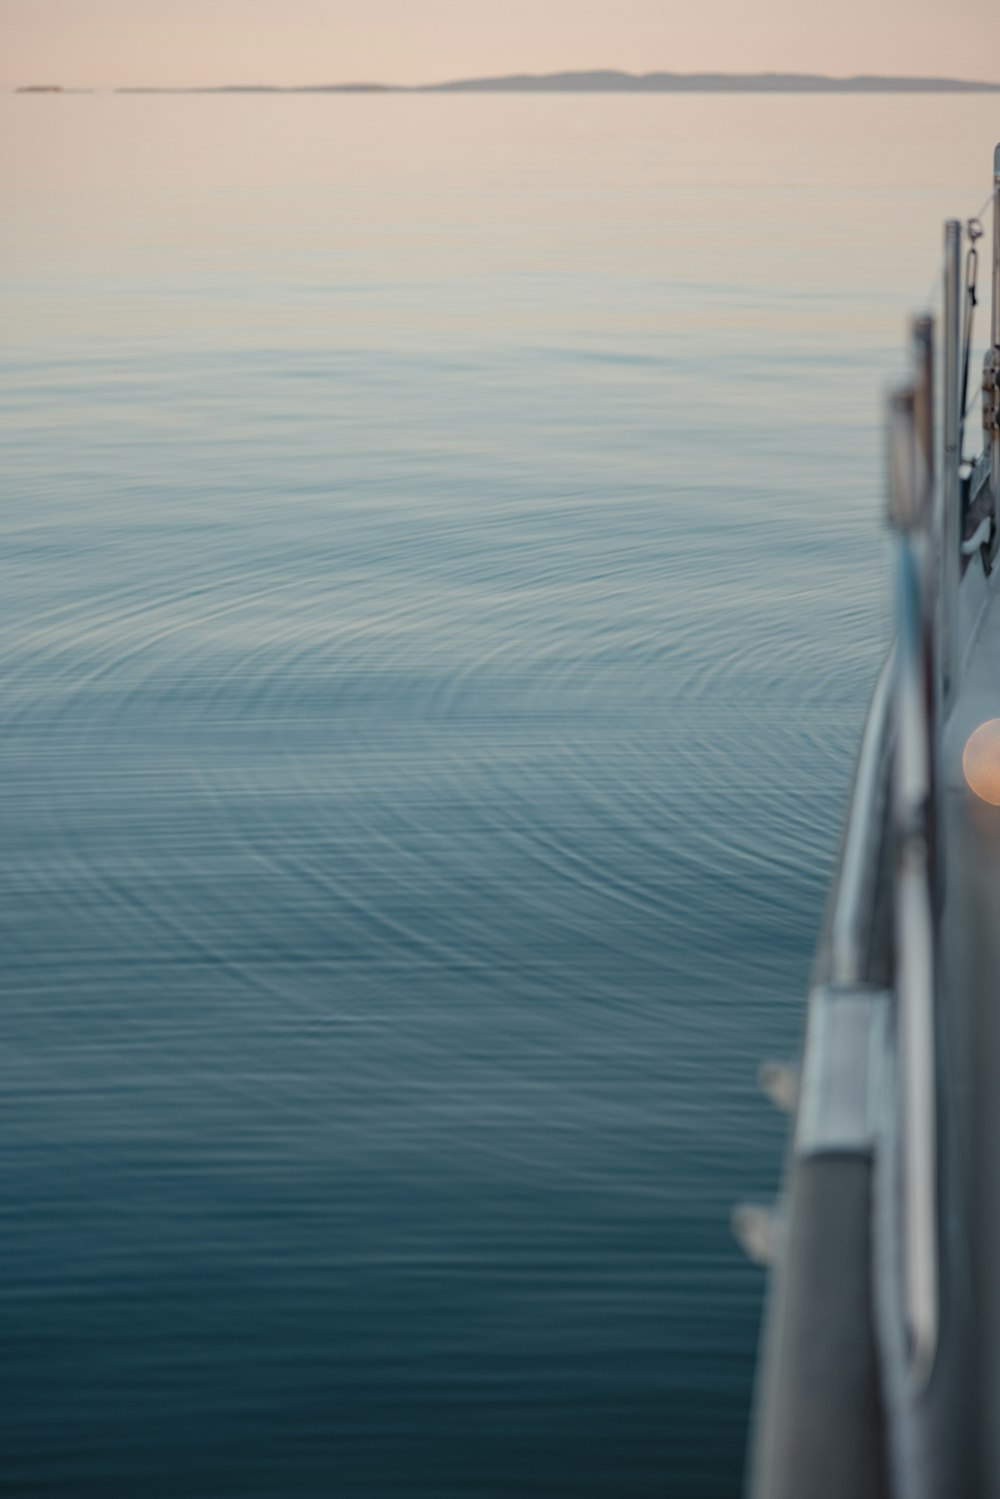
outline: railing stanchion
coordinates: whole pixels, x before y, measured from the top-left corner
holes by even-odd
[[[1000,144],[996,144],[994,153],[992,275],[991,330],[991,348],[986,354],[983,382],[983,405],[984,445],[990,452],[990,476],[994,521],[1000,526]]]
[[[993,212],[993,248],[992,309],[991,340],[995,349],[1000,349],[1000,144],[996,144],[994,155]]]
[[[942,719],[950,704],[958,667],[956,622],[958,585],[960,576],[961,503],[959,436],[961,428],[961,226],[958,220],[948,220],[945,226],[945,253],[942,339],[943,343],[943,433],[941,483],[942,514],[940,518],[938,570],[937,622],[940,647],[938,668],[939,702]]]

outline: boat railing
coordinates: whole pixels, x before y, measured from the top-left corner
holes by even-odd
[[[938,323],[924,315],[912,327],[910,376],[888,400],[888,511],[894,548],[895,642],[876,685],[863,736],[834,884],[811,989],[794,1135],[774,1234],[775,1266],[759,1371],[750,1487],[754,1499],[856,1499],[893,1492],[908,1438],[894,1430],[927,1389],[935,1371],[942,1320],[938,1063],[935,1054],[941,913],[944,903],[938,755],[943,728],[960,683],[969,626],[960,605],[969,566],[981,579],[993,565],[1000,507],[1000,145],[994,156],[991,343],[983,373],[983,454],[962,483],[963,259],[964,226],[956,219],[945,224],[942,306]]]

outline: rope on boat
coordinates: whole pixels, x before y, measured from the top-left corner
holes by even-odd
[[[922,305],[925,309],[930,309],[936,304],[945,268],[945,258],[941,257],[937,270],[930,283]],[[982,223],[983,216],[993,203],[992,191],[972,216],[964,221],[967,225],[975,224],[979,226],[979,233],[983,234]]]

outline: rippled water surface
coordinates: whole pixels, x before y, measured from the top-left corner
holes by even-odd
[[[729,1239],[731,1205],[774,1190],[785,1128],[754,1092],[758,1060],[791,1052],[857,734],[887,628],[879,527],[878,399],[909,309],[935,273],[942,216],[971,213],[985,194],[998,119],[990,98],[21,98],[4,100],[5,493],[0,514],[0,920],[3,930],[0,1320],[6,1350],[7,1480],[16,1494],[187,1499],[730,1496],[739,1488],[762,1280]]]

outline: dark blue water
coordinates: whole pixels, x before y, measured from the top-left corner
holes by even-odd
[[[7,1391],[6,1481],[17,1495],[262,1499],[296,1496],[728,1496],[739,1491],[762,1283],[728,1232],[732,1204],[774,1192],[785,1126],[755,1093],[758,1061],[791,1052],[857,735],[886,630],[878,529],[880,384],[907,305],[934,269],[940,213],[974,208],[981,174],[943,171],[990,111],[984,100],[116,100],[8,99],[7,349],[2,368],[5,497],[0,515],[2,1098],[0,1309]],[[900,144],[930,112],[939,155],[909,163]]]

